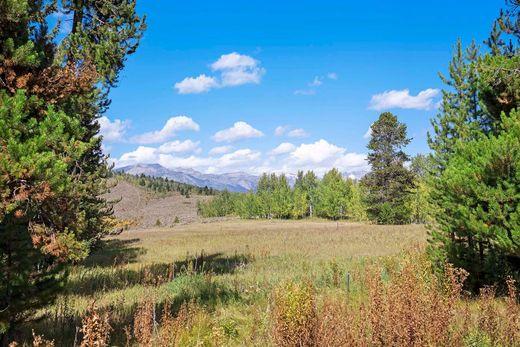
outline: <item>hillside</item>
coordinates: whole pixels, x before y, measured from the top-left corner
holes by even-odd
[[[116,184],[106,196],[109,201],[117,201],[114,206],[114,214],[116,218],[128,220],[135,220],[140,228],[146,228],[157,225],[158,220],[161,226],[172,226],[175,222],[175,218],[178,217],[180,223],[190,223],[201,220],[197,215],[197,201],[205,201],[211,198],[210,196],[200,195],[191,195],[187,197],[177,192],[162,196],[153,193],[128,182],[122,179],[118,179]]]

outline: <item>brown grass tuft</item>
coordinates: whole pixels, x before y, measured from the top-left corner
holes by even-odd
[[[82,324],[82,328],[83,338],[80,347],[99,347],[108,346],[110,335],[112,329],[110,325],[108,313],[100,314],[96,308],[95,303],[92,303],[89,308],[86,315],[83,319]]]

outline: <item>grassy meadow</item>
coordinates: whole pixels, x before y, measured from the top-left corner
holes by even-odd
[[[438,281],[427,270],[428,265],[424,255],[427,233],[422,225],[382,226],[316,220],[296,221],[257,221],[230,220],[221,222],[188,224],[165,228],[132,230],[104,240],[104,248],[73,268],[64,294],[56,302],[39,312],[39,321],[30,325],[31,329],[60,346],[80,345],[82,328],[115,346],[136,345],[162,346],[293,346],[388,345],[388,341],[394,341],[394,345],[422,345],[417,343],[444,338],[447,330],[465,329],[457,341],[464,345],[472,345],[472,339],[491,343],[494,335],[473,336],[469,326],[479,327],[481,300],[468,300],[461,306],[458,294],[452,308],[450,296],[439,288],[449,282]],[[489,299],[486,314],[502,315],[511,313],[501,300]],[[393,331],[407,330],[411,324],[416,329],[433,324],[433,330],[417,340],[413,332],[401,333],[406,337],[393,336]],[[498,337],[502,331],[497,324],[485,321]],[[457,292],[457,277],[455,273],[449,288]],[[401,320],[402,328],[388,329],[389,325],[398,324]],[[451,322],[453,326],[442,328],[442,321]],[[518,314],[518,304],[508,308]],[[455,306],[459,306],[456,317],[452,317]],[[370,328],[363,327],[363,321],[370,322]],[[373,336],[378,328],[381,336]],[[517,324],[519,316],[510,322]]]

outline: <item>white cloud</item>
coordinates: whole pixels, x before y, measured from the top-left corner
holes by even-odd
[[[294,93],[296,95],[315,95],[316,93],[316,91],[312,89],[306,89],[308,90],[300,89],[299,90],[295,90]]]
[[[260,62],[249,56],[239,54],[235,52],[223,55],[215,62],[211,66],[212,70],[221,72],[221,87],[232,86],[237,86],[252,83],[256,84],[260,83],[262,77],[266,70],[258,66]]]
[[[334,167],[340,168],[344,171],[346,171],[357,168],[362,167],[368,167],[367,159],[365,154],[351,153],[346,153],[335,160]]]
[[[175,136],[178,131],[187,130],[199,131],[200,128],[198,124],[192,120],[192,118],[185,116],[176,116],[169,119],[161,130],[149,132],[133,137],[132,141],[136,143],[143,144],[158,143],[166,141],[171,138]]]
[[[193,141],[188,139],[182,142],[178,140],[170,142],[167,142],[161,145],[158,149],[159,152],[163,154],[178,153],[187,153],[200,152],[200,141]]]
[[[303,164],[307,164],[311,163],[316,164],[321,163],[344,153],[345,149],[329,143],[326,140],[322,139],[310,144],[303,144],[299,146],[296,150],[291,153],[291,157],[296,163]]]
[[[216,167],[223,168],[235,167],[246,164],[250,165],[252,161],[258,160],[262,154],[258,151],[255,151],[247,148],[245,149],[240,149],[234,152],[225,154],[218,159],[215,164]]]
[[[380,110],[396,108],[426,110],[430,110],[435,108],[436,104],[433,99],[440,93],[440,89],[434,89],[430,88],[419,92],[416,96],[410,95],[409,89],[399,90],[394,90],[386,91],[380,94],[373,95],[370,102],[369,109]]]
[[[211,70],[220,74],[220,76],[207,76],[203,73],[197,77],[187,77],[174,85],[179,94],[202,93],[215,88],[232,87],[247,84],[260,84],[262,77],[265,73],[265,69],[261,67],[259,61],[247,55],[243,55],[235,52],[222,55],[218,60],[211,64]]]
[[[231,151],[233,147],[231,146],[218,146],[211,148],[209,152],[210,155],[214,155],[223,154],[227,153]]]
[[[242,121],[234,123],[233,127],[219,131],[213,135],[213,139],[217,142],[232,142],[248,138],[256,138],[264,136],[264,134],[247,123]]]
[[[308,84],[310,85],[308,86],[314,87],[318,87],[322,85],[323,83],[320,77],[316,76],[312,82]]]
[[[299,129],[295,129],[288,132],[287,135],[289,137],[304,137],[308,136],[304,129],[298,128]]]
[[[337,74],[335,72],[331,72],[327,74],[327,78],[333,80],[337,80],[338,78]]]
[[[275,155],[273,156],[290,153],[296,149],[295,145],[291,143],[285,142],[286,143],[282,143],[268,153],[271,155]]]
[[[369,171],[369,166],[366,160],[366,155],[361,153],[347,152],[346,149],[330,143],[323,139],[313,143],[303,144],[286,153],[282,160],[274,157],[270,158],[264,162],[262,166],[258,168],[257,172],[267,171],[272,172],[277,172],[294,173],[298,170],[314,170],[318,175],[322,175],[329,170],[334,167],[338,169],[343,173],[354,174],[358,176],[362,173]]]
[[[195,94],[209,91],[210,90],[219,86],[218,82],[214,77],[210,77],[202,74],[197,77],[187,77],[180,82],[176,83],[174,87],[177,89],[179,94]]]
[[[137,149],[131,152],[124,153],[118,160],[118,163],[125,165],[140,163],[156,163],[158,159],[157,149],[152,147],[139,146]]]
[[[258,61],[251,57],[247,55],[242,55],[233,51],[232,53],[228,54],[221,55],[219,59],[211,65],[212,70],[216,71],[221,70],[228,70],[244,68],[252,68],[258,66]]]
[[[257,84],[261,83],[261,78],[264,73],[264,69],[258,68],[252,69],[245,69],[227,70],[222,72],[221,77],[221,82],[223,87],[233,86],[237,86],[250,83]]]
[[[119,119],[112,121],[106,116],[101,116],[98,120],[100,127],[100,134],[103,138],[103,140],[108,142],[121,141],[130,125],[130,121],[123,121]]]
[[[276,136],[281,136],[286,132],[287,128],[287,126],[278,126],[275,128],[275,132],[274,132]]]

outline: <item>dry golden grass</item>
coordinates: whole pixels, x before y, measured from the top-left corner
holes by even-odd
[[[110,344],[133,346],[331,346],[360,345],[419,346],[423,345],[490,346],[497,343],[512,347],[518,340],[519,308],[513,293],[508,300],[496,300],[491,289],[484,291],[481,299],[475,301],[462,299],[460,293],[461,274],[453,269],[445,281],[433,276],[423,252],[427,231],[421,226],[380,226],[316,220],[296,221],[253,221],[229,220],[210,223],[200,223],[164,228],[126,231],[105,241],[105,247],[94,253],[87,262],[73,268],[65,295],[41,312],[41,322],[27,326],[26,341],[33,341],[30,328],[55,341],[56,346],[69,346],[75,341],[98,341],[96,345]],[[89,309],[95,300],[97,309]]]
[[[202,315],[223,323],[215,329],[215,334],[221,334],[236,345],[240,345],[238,336],[247,336],[251,343],[267,343],[271,328],[266,310],[273,289],[289,280],[309,280],[323,294],[344,290],[347,286],[344,279],[347,272],[351,274],[350,289],[354,294],[359,283],[355,275],[364,267],[363,263],[370,259],[395,255],[415,244],[425,244],[426,232],[422,226],[381,226],[317,220],[295,221],[255,221],[230,220],[209,223],[179,224],[171,227],[125,231],[121,234],[107,239],[103,248],[96,252],[84,263],[73,268],[65,295],[41,312],[42,321],[27,327],[27,332],[32,327],[56,340],[57,345],[71,343],[82,328],[82,320],[94,299],[100,312],[110,312],[110,324],[114,329],[110,341],[125,344],[127,334],[134,336],[134,316],[138,307],[142,308],[143,298],[152,296],[158,305],[167,300],[171,301],[172,311],[177,311],[184,301],[194,300],[212,314]]]
[[[268,221],[235,220],[222,222],[198,223],[176,226],[172,228],[160,228],[131,231],[119,235],[115,239],[124,240],[140,239],[136,246],[142,246],[148,251],[139,257],[139,262],[150,263],[167,261],[172,259],[182,259],[187,252],[193,254],[204,250],[207,254],[218,253],[231,255],[237,252],[246,252],[261,256],[293,256],[306,257],[312,260],[327,259],[334,257],[354,258],[393,255],[414,244],[424,244],[426,240],[426,231],[422,225],[388,226],[369,225],[360,223],[334,222],[318,220],[312,221],[284,221],[278,220]]]

